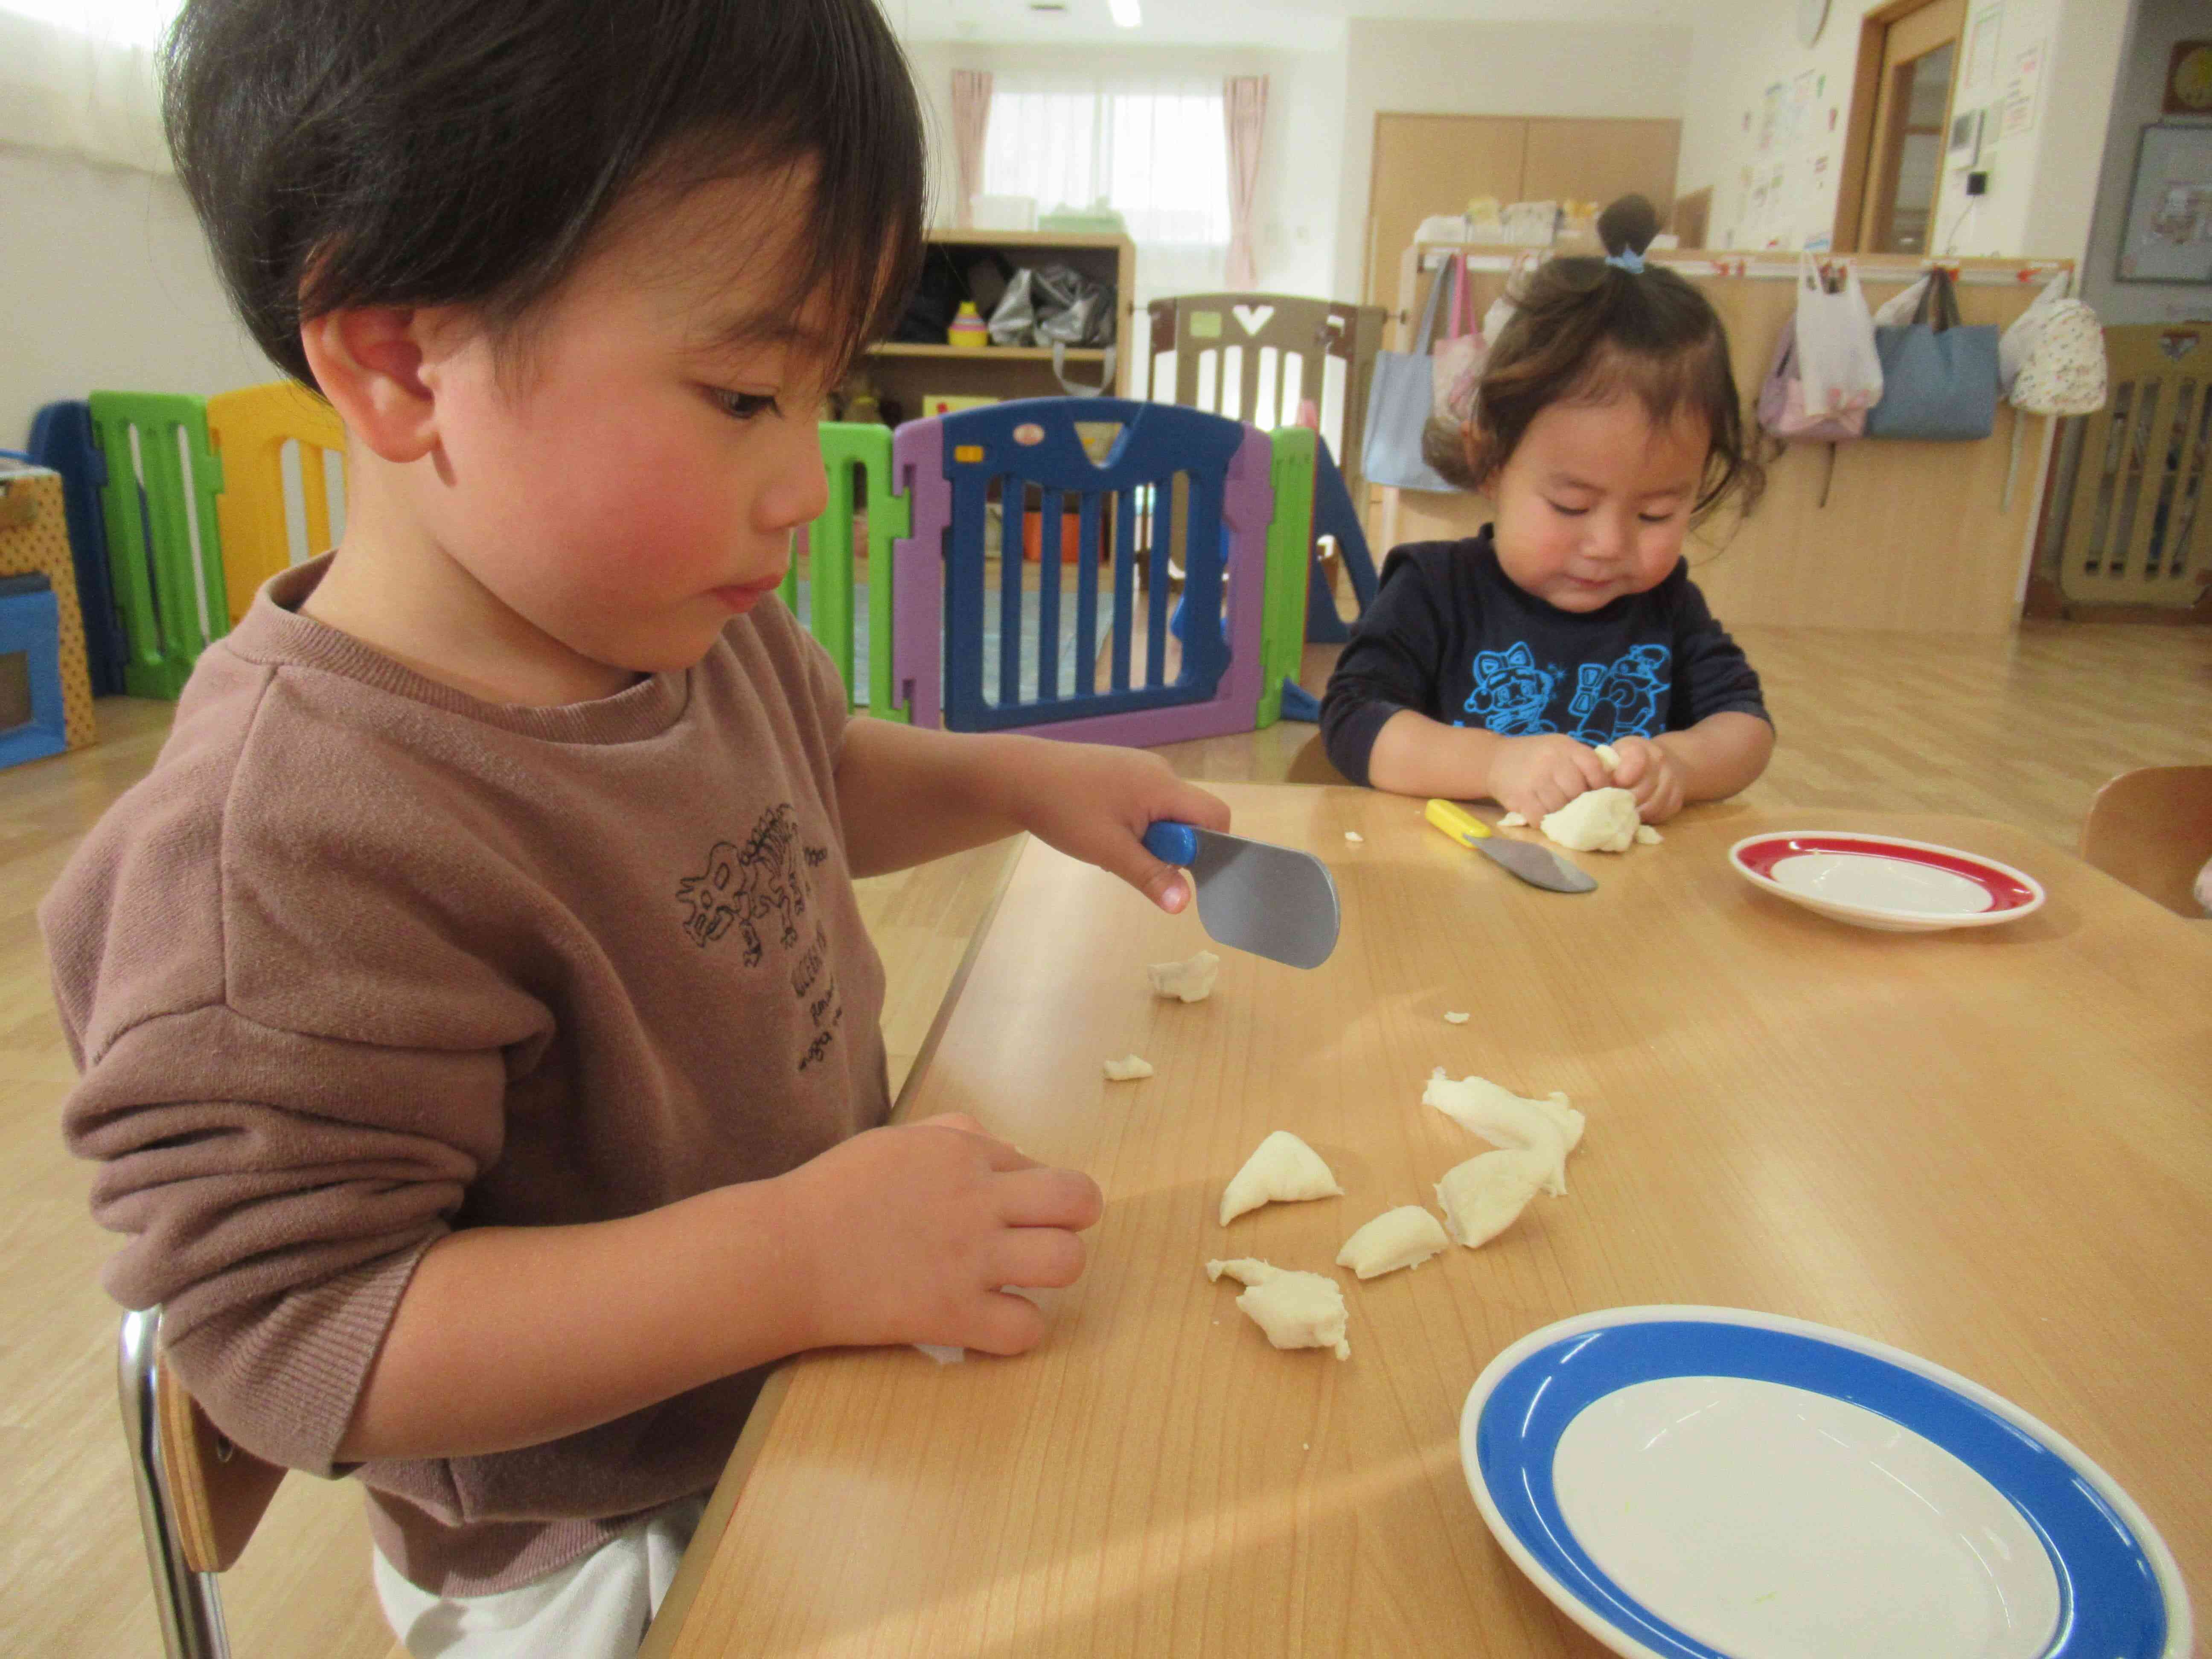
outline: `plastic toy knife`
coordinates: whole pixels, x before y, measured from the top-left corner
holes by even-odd
[[[1326,865],[1310,854],[1167,820],[1152,823],[1142,840],[1155,857],[1190,872],[1200,921],[1214,941],[1304,969],[1316,967],[1331,955],[1339,936],[1340,912],[1337,890]]]
[[[1456,803],[1434,798],[1426,803],[1425,816],[1431,823],[1462,845],[1474,848],[1526,883],[1545,890],[1565,893],[1588,892],[1598,886],[1593,878],[1541,845],[1497,836],[1493,828]]]

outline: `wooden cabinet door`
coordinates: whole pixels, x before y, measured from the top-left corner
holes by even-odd
[[[1382,113],[1376,118],[1365,262],[1364,302],[1395,307],[1399,259],[1424,218],[1434,214],[1465,212],[1469,198],[1488,195],[1504,204],[1519,198],[1528,122],[1525,118]]]
[[[1520,188],[1520,199],[1595,201],[1601,207],[1625,194],[1638,193],[1648,198],[1665,224],[1674,198],[1680,131],[1679,120],[1658,119],[1534,118],[1527,120],[1528,141]]]

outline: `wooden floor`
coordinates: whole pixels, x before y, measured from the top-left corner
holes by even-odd
[[[0,1539],[0,1653],[93,1659],[159,1651],[112,1382],[115,1313],[94,1280],[112,1243],[86,1218],[87,1170],[64,1157],[56,1126],[72,1073],[52,1016],[32,911],[82,831],[150,763],[167,726],[167,706],[116,700],[100,705],[106,741],[91,750],[0,775],[0,1247],[7,1270],[0,1298],[0,1486],[9,1516]],[[1765,678],[1782,742],[1772,767],[1747,798],[1762,805],[1802,808],[1813,828],[1826,809],[1943,810],[2010,821],[2069,851],[2094,788],[2112,775],[2141,765],[2212,760],[2212,629],[2033,624],[2006,641],[1759,629],[1741,635]],[[367,1534],[351,1488],[294,1477],[224,1590],[240,1654],[379,1659],[390,1647],[368,1589]],[[1012,842],[864,885],[866,912],[891,975],[884,1024],[896,1085],[909,1067],[971,931],[1013,849]],[[1260,734],[1174,746],[1167,753],[1184,775],[1207,780],[1321,777],[1309,726],[1281,726]],[[1318,688],[1328,657],[1315,652],[1306,678]]]

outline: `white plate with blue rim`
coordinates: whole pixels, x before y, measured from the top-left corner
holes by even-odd
[[[1461,1455],[1477,1504],[1502,1547],[1557,1606],[1613,1653],[1651,1659],[2187,1659],[2192,1638],[2189,1601],[2172,1556],[2136,1505],[2100,1468],[2045,1425],[1984,1388],[1909,1353],[1831,1328],[1735,1309],[1661,1306],[1603,1310],[1544,1327],[1499,1353],[1474,1385],[1462,1416]]]

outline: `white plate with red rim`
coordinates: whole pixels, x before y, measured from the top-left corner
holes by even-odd
[[[1846,923],[1883,931],[1916,932],[1995,925],[2024,918],[2044,905],[2045,890],[2026,872],[1968,851],[1911,840],[1849,831],[1794,831],[1749,836],[1729,848],[1730,863],[1752,885]]]

